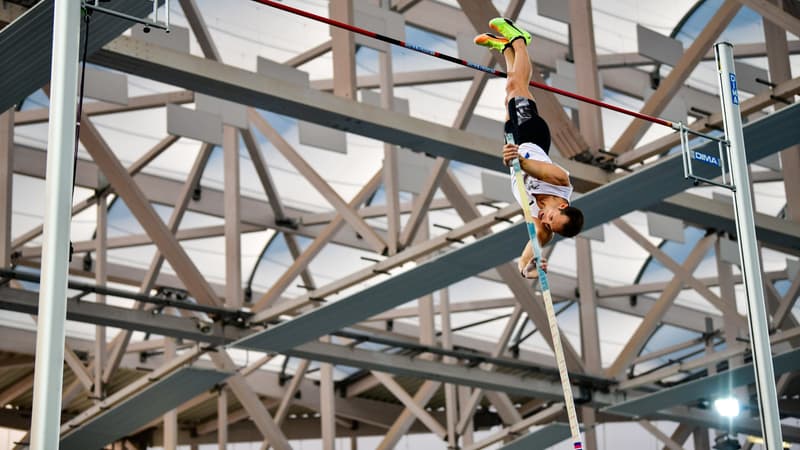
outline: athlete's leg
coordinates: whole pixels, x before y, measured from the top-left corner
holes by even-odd
[[[504,56],[512,53],[513,66],[509,69],[506,87],[506,103],[511,99],[515,97],[523,97],[533,99],[533,96],[528,88],[532,73],[532,67],[526,44],[524,39],[518,38],[511,42],[508,48],[503,52]]]

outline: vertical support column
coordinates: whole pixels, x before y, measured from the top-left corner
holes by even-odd
[[[575,241],[576,247],[577,272],[579,296],[582,354],[588,373],[595,375],[600,375],[602,371],[600,355],[599,336],[597,317],[597,302],[593,277],[593,268],[591,250],[591,241],[584,237],[577,237]],[[586,450],[597,450],[596,413],[592,407],[581,407],[585,432],[583,445],[584,443]]]
[[[472,411],[467,411],[464,406],[470,404],[471,392],[470,388],[465,386],[458,386],[458,390],[460,410],[459,411],[461,416],[460,421],[463,420],[463,415],[469,415],[469,419],[466,424],[466,426],[462,432],[461,436],[462,440],[462,447],[468,446],[474,443],[474,425],[472,417],[473,417]]]
[[[218,446],[219,450],[226,450],[228,441],[228,407],[227,392],[224,386],[220,388],[217,400],[217,411],[218,423],[217,430]]]
[[[238,133],[234,127],[225,124],[223,133],[224,187],[224,212],[225,222],[224,227],[225,237],[226,277],[225,300],[226,306],[237,309],[241,307],[243,299],[241,272],[240,215],[240,173],[239,166]]]
[[[595,99],[602,99],[602,94],[598,78],[597,61],[594,38],[591,0],[569,0],[570,22],[570,34],[576,74],[576,87],[578,92]],[[590,150],[594,152],[604,147],[604,141],[601,117],[601,109],[584,102],[579,102],[578,113],[581,133],[590,146]]]
[[[335,428],[336,424],[335,411],[335,396],[333,380],[333,365],[328,363],[320,363],[320,412],[321,430],[322,450],[335,450],[336,439]],[[331,338],[324,338],[323,341],[329,342]]]
[[[391,256],[399,251],[398,245],[400,230],[399,196],[397,158],[395,145],[388,143],[384,143],[384,187],[386,198],[387,237],[386,241],[387,247],[387,255]],[[393,110],[394,104],[392,53],[392,46],[387,44],[385,52],[380,52],[379,58],[380,64],[380,78],[381,106],[389,111]],[[391,6],[389,0],[381,0],[381,7],[388,10]]]
[[[163,450],[177,450],[178,438],[177,409],[173,409],[164,414],[163,419]],[[165,364],[175,359],[177,351],[176,339],[172,338],[166,338],[165,341],[164,354]]]
[[[763,281],[761,275],[761,266],[754,225],[754,215],[744,143],[735,72],[733,64],[733,49],[730,43],[722,42],[714,45],[719,70],[720,94],[725,132],[730,144],[730,159],[732,179],[736,187],[734,198],[734,208],[742,267],[742,272],[747,298],[748,321],[752,345],[753,359],[762,430],[767,448],[780,448],[783,443],[769,336],[769,325],[765,308]]]
[[[331,26],[330,33],[332,40],[334,94],[352,100],[356,101],[355,43],[354,34],[348,31]],[[354,23],[354,9],[352,0],[332,0],[330,3],[329,18],[349,24]]]
[[[11,253],[11,227],[13,211],[12,206],[13,172],[13,152],[14,110],[10,109],[0,115],[0,267],[5,268],[10,267]]]
[[[98,286],[105,286],[107,279],[107,225],[108,221],[107,198],[107,194],[99,194],[97,202],[95,264],[95,281]],[[95,348],[94,379],[94,396],[101,399],[104,398],[104,391],[103,374],[106,363],[106,328],[103,326],[96,326]],[[103,304],[107,301],[105,295],[96,294],[96,302]]]
[[[710,446],[709,431],[707,428],[699,427],[694,429],[693,433],[694,450],[710,450]]]
[[[720,239],[716,239],[715,246],[716,261],[720,294],[722,300],[728,302],[735,308],[736,304],[735,290],[732,266],[721,258]],[[729,313],[723,311],[724,331],[724,338],[728,347],[737,344],[740,333],[740,329],[735,320],[731,318]],[[743,356],[736,356],[728,360],[729,367],[734,368],[743,365]]]
[[[418,312],[420,334],[419,338],[420,344],[434,346],[435,344],[435,328],[434,319],[435,313],[434,308],[433,297],[430,293],[418,299]],[[427,215],[422,221],[415,241],[420,242],[429,239],[429,225]],[[431,355],[424,355],[420,358],[430,359]]]
[[[445,396],[446,426],[448,445],[449,448],[457,448],[457,442],[456,427],[458,420],[457,409],[458,411],[458,402],[456,388],[454,384],[448,383],[444,385]],[[449,289],[446,287],[439,291],[440,298],[439,302],[440,311],[442,348],[446,350],[452,350],[453,346],[450,319],[450,312]],[[444,357],[443,362],[449,365],[453,363],[453,357]]]
[[[78,69],[78,55],[81,6],[80,2],[54,2],[53,45],[51,67],[51,90],[45,196],[45,212],[38,323],[30,442],[32,450],[49,450],[58,448],[59,437],[63,375],[63,353],[65,341],[66,299],[71,209],[71,189],[73,169],[73,150],[75,145],[76,129],[75,125]]]

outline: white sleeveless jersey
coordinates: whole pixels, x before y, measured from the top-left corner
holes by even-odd
[[[526,190],[528,194],[532,216],[536,217],[540,211],[535,199],[535,194],[546,194],[562,198],[569,202],[573,189],[571,183],[567,186],[558,186],[537,179],[523,171],[523,178]],[[552,164],[552,161],[542,148],[535,144],[531,143],[524,143],[518,147],[518,152],[522,158],[546,162]],[[516,184],[516,178],[513,167],[510,168],[512,193],[519,204],[522,205]],[[562,167],[568,175],[570,174]]]

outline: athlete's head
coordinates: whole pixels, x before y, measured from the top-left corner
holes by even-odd
[[[542,226],[546,229],[566,237],[574,237],[581,231],[584,223],[584,219],[583,214],[580,209],[570,206],[566,203],[563,203],[558,206],[546,207],[541,210],[539,216]]]

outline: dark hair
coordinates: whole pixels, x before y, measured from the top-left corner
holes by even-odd
[[[569,220],[562,230],[560,234],[565,237],[574,237],[582,230],[584,223],[584,217],[581,210],[572,206],[568,206],[560,211],[561,213],[567,216]]]

